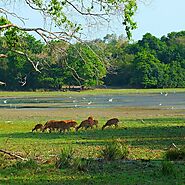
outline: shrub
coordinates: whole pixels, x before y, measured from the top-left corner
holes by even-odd
[[[56,167],[59,168],[72,168],[79,171],[88,171],[88,168],[89,164],[88,160],[83,158],[77,157],[75,157],[74,153],[76,152],[73,149],[69,148],[64,148],[62,151],[62,152],[59,156],[56,162]]]
[[[87,159],[81,158],[75,158],[73,165],[73,168],[77,169],[79,171],[88,171],[89,165],[89,161]]]
[[[56,162],[56,167],[59,168],[71,167],[73,165],[74,159],[74,150],[71,148],[64,148],[59,156],[57,161]]]
[[[175,170],[176,172],[175,167],[171,161],[162,161],[162,169],[161,170],[163,175],[175,175],[176,173],[175,174]]]
[[[129,153],[128,146],[122,142],[121,142],[117,140],[115,141],[114,141],[106,145],[104,149],[103,149],[101,153],[101,157],[102,157],[106,160],[107,160],[111,161],[109,160],[121,159],[125,159],[127,158]]]
[[[170,149],[167,151],[165,156],[167,160],[174,160],[172,161],[179,160],[185,160],[185,148],[180,149],[176,148],[171,149],[173,148]]]
[[[29,161],[19,161],[17,162],[12,166],[18,169],[25,169],[23,168],[33,169],[37,168],[38,165],[36,161],[32,159],[27,160]]]

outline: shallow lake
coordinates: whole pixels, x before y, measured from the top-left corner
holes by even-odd
[[[0,109],[4,108],[9,109],[45,109],[68,108],[96,108],[119,107],[146,107],[166,109],[185,109],[185,93],[164,93],[160,93],[150,94],[131,94],[109,95],[92,95],[72,96],[50,97],[40,97],[34,98],[36,97],[29,98],[31,97],[17,98],[4,98],[6,97],[0,98]]]

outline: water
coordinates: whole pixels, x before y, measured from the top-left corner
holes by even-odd
[[[4,108],[5,109],[45,109],[68,108],[98,108],[121,107],[146,107],[166,109],[185,109],[185,93],[171,93],[165,94],[157,93],[155,94],[134,94],[112,95],[91,95],[78,96],[52,97],[22,98],[0,98],[0,109]]]

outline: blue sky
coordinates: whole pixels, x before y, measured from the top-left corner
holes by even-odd
[[[147,33],[148,32],[157,37],[160,37],[169,33],[173,31],[180,31],[185,30],[185,0],[151,0],[149,1],[151,2],[146,5],[145,5],[141,3],[139,4],[139,8],[136,14],[135,19],[138,23],[138,29],[133,32],[133,38],[136,40],[141,39],[143,34]]]
[[[137,29],[133,31],[133,39],[136,41],[142,38],[143,35],[148,32],[155,36],[160,38],[162,36],[173,31],[178,31],[185,30],[185,10],[184,12],[185,4],[185,0],[142,0],[146,2],[145,4],[139,1],[139,6],[137,12],[135,16],[135,20],[137,21],[138,27]],[[89,39],[102,38],[108,33],[115,33],[118,35],[125,34],[124,29],[121,25],[121,23],[115,19],[110,23],[110,27],[98,25],[92,28],[84,29],[84,32],[86,35],[85,39]],[[20,3],[19,6],[13,6],[14,10],[21,15],[28,18],[26,25],[30,27],[40,27],[43,23],[42,19],[39,14],[35,14],[29,9],[25,8],[25,6]]]

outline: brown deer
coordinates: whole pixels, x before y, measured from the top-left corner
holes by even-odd
[[[58,130],[60,126],[60,123],[64,122],[65,123],[64,121],[50,120],[48,121],[47,121],[43,127],[42,132],[43,132],[48,129],[49,129],[50,134],[52,130],[53,132],[56,128]]]
[[[45,125],[43,127],[43,131],[42,129],[43,133],[46,129],[49,129],[50,134],[51,132],[51,131],[56,129],[57,130],[65,132],[65,130],[68,130],[69,132],[70,128],[70,127],[74,127],[75,128],[77,124],[77,122],[73,120],[63,120],[59,121],[53,120],[49,120],[51,121],[47,121]]]
[[[92,127],[95,125],[97,129],[98,125],[98,120],[93,120],[92,124],[91,122]],[[88,128],[91,126],[87,125],[87,129]]]
[[[90,116],[89,115],[88,120],[91,125],[93,124],[93,120],[94,120],[92,116]]]
[[[119,127],[118,126],[119,119],[115,118],[111,118],[113,119],[108,120],[105,125],[103,125],[102,129],[103,131],[105,127],[115,125],[115,127]]]
[[[82,121],[80,125],[77,127],[76,126],[76,131],[77,131],[81,128],[85,128],[85,130],[89,127],[93,128],[93,126],[94,125],[90,124],[89,120],[86,120]]]
[[[60,123],[59,127],[60,133],[61,131],[65,132],[65,130],[69,131],[71,127],[76,128],[77,124],[78,123],[74,120],[64,120],[64,122]]]
[[[94,120],[92,116],[89,116],[88,119],[89,123],[93,126],[96,125],[96,129],[98,126],[98,120]]]
[[[39,130],[41,131],[43,129],[43,125],[41,124],[36,124],[34,128],[33,127],[32,132],[36,130],[36,131]]]
[[[77,132],[79,128],[85,128],[85,130],[90,127],[91,127],[91,130],[95,124],[97,129],[98,125],[98,120],[94,120],[92,116],[89,116],[87,120],[82,121],[80,125],[77,127],[76,126],[76,130]]]

